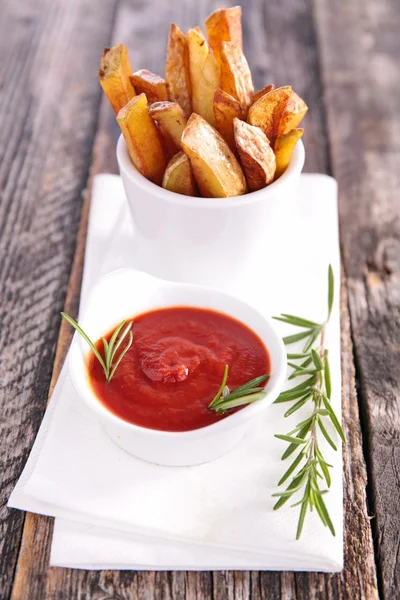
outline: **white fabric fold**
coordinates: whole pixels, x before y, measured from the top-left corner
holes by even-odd
[[[335,452],[322,442],[329,463],[333,464],[331,490],[325,497],[337,535],[333,538],[314,513],[307,515],[302,537],[295,541],[298,511],[287,504],[277,512],[273,510],[277,482],[289,464],[279,459],[286,445],[274,437],[274,433],[287,433],[307,412],[300,411],[288,419],[283,418],[287,405],[274,405],[238,447],[231,453],[213,462],[195,467],[175,468],[152,465],[130,456],[110,441],[93,415],[77,397],[64,366],[27,464],[9,501],[9,506],[56,517],[51,556],[51,565],[97,569],[105,568],[162,570],[243,569],[337,571],[343,567],[343,512],[341,451]],[[300,183],[298,209],[295,216],[296,228],[287,244],[286,251],[279,256],[262,256],[250,267],[246,280],[236,281],[233,273],[231,291],[267,314],[292,313],[318,320],[325,319],[327,304],[327,266],[332,263],[336,277],[336,300],[326,340],[329,347],[333,386],[332,404],[339,415],[341,394],[340,373],[339,277],[340,269],[337,214],[337,188],[334,180],[324,175],[302,175]],[[94,180],[81,300],[83,305],[89,289],[100,275],[122,266],[134,266],[133,231],[120,178],[112,175],[99,175]],[[283,335],[291,329],[279,323]]]

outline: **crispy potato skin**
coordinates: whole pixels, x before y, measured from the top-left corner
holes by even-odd
[[[174,22],[170,27],[167,49],[166,62],[166,73],[165,77],[167,85],[168,99],[176,102],[181,106],[187,117],[192,113],[192,104],[191,100],[192,94],[192,90],[189,69],[189,55],[186,37],[177,25]]]
[[[135,87],[137,94],[145,93],[149,103],[166,100],[168,99],[166,83],[164,79],[158,75],[151,72],[145,69],[141,69],[131,75],[130,79],[133,86]]]
[[[228,144],[231,150],[237,155],[237,150],[235,141],[233,125],[233,121],[235,117],[239,119],[244,119],[244,114],[238,101],[230,95],[218,88],[214,96],[214,113],[216,124],[216,128]]]
[[[269,84],[271,85],[266,86],[253,95],[253,104],[257,101],[264,95],[275,89],[275,88],[274,84]]]
[[[278,136],[275,142],[274,149],[276,160],[276,165],[275,180],[279,178],[284,173],[290,162],[292,154],[297,142],[302,136],[304,132],[304,129],[294,129],[281,136]]]
[[[305,115],[308,110],[308,108],[304,101],[292,90],[292,93],[289,99],[284,113],[280,122],[278,131],[278,135],[283,135],[289,132],[297,127]]]
[[[256,102],[250,107],[247,121],[252,125],[260,127],[273,144],[277,136],[286,134],[292,129],[296,128],[308,109],[303,100],[294,92],[290,86],[284,86],[265,94]]]
[[[232,42],[242,50],[242,27],[241,22],[242,10],[240,6],[235,7],[218,9],[209,15],[205,22],[206,32],[209,44],[214,53],[219,69],[221,68],[221,51],[220,44],[223,42]]]
[[[162,101],[164,102],[157,102],[152,104],[149,109],[150,116],[158,123],[159,130],[164,138],[167,138],[171,141],[175,148],[175,153],[181,149],[181,137],[184,129],[187,123],[186,115],[181,107],[178,103],[174,102]]]
[[[149,113],[146,95],[143,93],[134,97],[120,111],[117,116],[117,120],[123,134],[133,163],[140,173],[141,173],[148,179],[156,184],[161,185],[166,165],[166,158],[164,149],[160,135],[154,122]]]
[[[169,162],[165,171],[162,184],[162,187],[170,191],[189,196],[197,196],[197,188],[190,163],[188,158],[184,152],[178,152]]]
[[[119,44],[111,48],[105,48],[101,59],[99,72],[98,74],[100,83],[116,115],[119,111],[129,100],[135,96],[135,89],[130,80],[130,76],[132,72],[129,60],[128,51],[125,44]]]
[[[247,112],[252,103],[253,99],[254,87],[252,81],[251,73],[246,59],[241,49],[232,42],[222,42],[221,47],[221,89],[238,100],[244,113],[247,117]]]
[[[220,134],[199,115],[193,113],[188,121],[181,140],[183,149],[190,161],[197,184],[203,197],[230,197],[245,194],[247,190],[245,178],[239,163]]]
[[[219,87],[219,76],[218,67],[213,53],[204,36],[198,28],[194,28],[189,30],[187,34],[188,47],[189,51],[189,62],[190,76],[192,88],[192,107],[193,111],[201,116],[213,126],[215,126],[215,121],[213,107],[214,94]]]
[[[276,167],[276,161],[274,152],[271,147],[268,139],[260,128],[250,125],[236,118],[234,120],[234,130],[236,143],[239,154],[240,160],[244,170],[248,186],[250,191],[256,191],[264,187],[273,181]]]

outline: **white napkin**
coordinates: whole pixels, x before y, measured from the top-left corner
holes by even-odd
[[[314,513],[308,514],[301,539],[295,542],[298,510],[287,505],[273,512],[275,485],[288,465],[279,459],[287,445],[273,437],[275,433],[287,433],[305,414],[300,411],[288,419],[282,417],[288,405],[274,405],[240,445],[230,454],[205,465],[176,468],[152,465],[130,456],[112,443],[94,417],[76,395],[64,366],[27,464],[9,501],[9,506],[56,517],[50,564],[77,568],[162,569],[228,569],[340,571],[343,563],[342,453],[324,447],[328,462],[333,465],[331,491],[325,497],[337,534],[333,538]],[[325,319],[327,302],[327,266],[332,263],[336,277],[336,300],[326,341],[330,351],[333,386],[332,404],[340,415],[341,385],[340,381],[339,260],[336,182],[324,175],[302,175],[300,184],[296,235],[289,240],[286,255],[269,257],[267,269],[264,256],[250,266],[247,281],[236,281],[234,273],[230,290],[267,313],[289,312],[318,320]],[[134,266],[134,254],[131,249],[133,233],[120,178],[110,175],[99,175],[94,182],[82,292],[82,305],[91,286],[100,275],[120,266]],[[282,335],[289,330],[282,324]]]

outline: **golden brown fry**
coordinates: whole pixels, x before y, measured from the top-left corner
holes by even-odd
[[[274,149],[276,160],[276,166],[275,179],[278,179],[285,171],[290,162],[291,156],[298,140],[302,137],[305,129],[294,129],[281,136],[278,136],[275,142]]]
[[[221,47],[221,89],[238,100],[246,116],[248,109],[252,103],[254,89],[250,69],[245,57],[240,47],[231,42],[222,42]]]
[[[105,48],[101,60],[98,75],[102,88],[113,108],[115,114],[117,115],[119,111],[135,94],[135,90],[130,80],[130,76],[132,72],[129,60],[127,47],[123,44],[119,44],[111,48]]]
[[[187,123],[187,119],[183,110],[179,104],[175,102],[157,102],[152,104],[149,109],[150,116],[157,122],[160,131],[164,138],[169,138],[175,147],[177,153],[181,148],[181,137],[184,129]]]
[[[215,127],[215,121],[213,109],[213,103],[214,95],[219,86],[219,76],[217,64],[214,56],[203,34],[196,29],[190,29],[187,34],[188,47],[189,51],[189,60],[190,76],[192,88],[192,107],[194,112],[200,115]]]
[[[240,160],[244,170],[248,187],[250,191],[256,191],[264,187],[273,181],[276,167],[275,155],[266,136],[260,128],[250,125],[236,118],[234,120],[234,130],[236,143],[239,154]]]
[[[131,75],[130,79],[133,86],[135,87],[137,94],[145,93],[149,103],[166,100],[168,99],[166,84],[165,80],[160,76],[145,69],[141,69]]]
[[[285,86],[274,90],[264,95],[250,107],[248,115],[248,122],[253,125],[260,127],[267,136],[269,140],[273,143],[278,135],[282,135],[297,127],[303,117],[308,109],[303,100],[294,92],[290,86]]]
[[[156,126],[149,114],[148,105],[146,95],[143,93],[134,97],[118,112],[117,119],[127,145],[131,159],[137,170],[150,180],[157,184],[161,185],[162,180],[166,165],[166,158],[161,138]]]
[[[170,100],[178,102],[188,117],[192,113],[191,97],[192,93],[189,69],[189,58],[187,41],[185,35],[174,22],[170,28],[167,50],[166,63],[166,79],[168,95]]]
[[[189,196],[197,196],[197,188],[190,163],[188,158],[184,152],[178,152],[169,162],[165,171],[163,179],[162,186],[170,191]]]
[[[228,144],[233,153],[237,154],[234,134],[233,121],[235,117],[242,119],[245,117],[238,101],[230,95],[218,88],[214,96],[214,113],[216,124],[216,128]]]
[[[304,101],[292,90],[292,93],[287,104],[284,112],[281,119],[278,131],[278,135],[283,135],[289,132],[297,127],[305,115],[308,110],[308,108]]]
[[[269,84],[271,85],[266,86],[253,95],[253,104],[258,100],[264,95],[275,89],[275,88],[274,84]]]
[[[205,120],[193,112],[182,135],[182,147],[190,161],[197,184],[203,197],[230,197],[244,194],[247,190],[245,178],[239,163],[220,134]]]
[[[221,68],[221,51],[220,44],[223,42],[232,42],[242,50],[242,31],[241,20],[242,10],[240,6],[235,7],[218,9],[209,15],[205,22],[206,32],[209,44],[214,53],[219,68]]]

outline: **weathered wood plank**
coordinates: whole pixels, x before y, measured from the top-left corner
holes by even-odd
[[[346,300],[344,295],[342,301],[343,400],[344,423],[349,441],[344,458],[346,522],[346,570],[340,575],[234,572],[200,573],[95,572],[48,568],[49,540],[51,533],[51,520],[31,515],[27,517],[12,600],[23,598],[28,589],[32,599],[98,599],[106,597],[122,600],[137,598],[184,599],[245,599],[252,598],[272,600],[279,598],[298,600],[308,599],[377,599],[370,530],[365,507],[365,476],[352,365],[353,360]],[[244,4],[245,47],[250,64],[255,70],[255,82],[258,87],[274,79],[278,84],[290,82],[306,99],[310,107],[310,113],[306,123],[307,129],[308,170],[329,171],[323,108],[321,104],[322,91],[318,75],[318,60],[309,3],[305,0],[284,0],[277,5],[250,0]],[[131,49],[133,68],[145,67],[160,73],[163,69],[162,58],[164,54],[168,23],[175,20],[183,27],[201,23],[206,15],[217,6],[218,2],[173,2],[160,5],[153,2],[143,3],[135,0],[121,5],[114,38],[127,42]],[[114,147],[117,133],[109,107],[104,104],[95,146],[93,172],[115,170]],[[66,303],[68,311],[77,312],[88,203],[86,199],[75,260]],[[53,380],[57,377],[70,337],[62,326]]]
[[[332,132],[331,141],[333,169],[341,187],[340,215],[343,256],[348,282],[353,339],[360,381],[360,401],[369,462],[370,498],[381,588],[385,600],[400,598],[400,371],[400,241],[399,162],[400,158],[398,109],[400,105],[400,12],[397,0],[366,1],[355,0],[338,11],[338,2],[315,2],[323,68],[328,117]]]
[[[87,75],[96,71],[99,53],[112,26],[113,4],[105,0],[93,4],[88,0],[61,0],[57,2],[28,0],[17,2],[2,1],[0,24],[1,79],[0,86],[0,187],[1,193],[0,216],[0,284],[2,303],[0,322],[1,374],[0,423],[0,598],[7,598],[10,592],[21,536],[24,516],[21,512],[7,510],[5,505],[29,452],[45,409],[59,325],[59,313],[63,306],[81,212],[81,192],[86,182],[96,122],[99,93],[96,79]],[[95,21],[100,13],[103,19]]]

